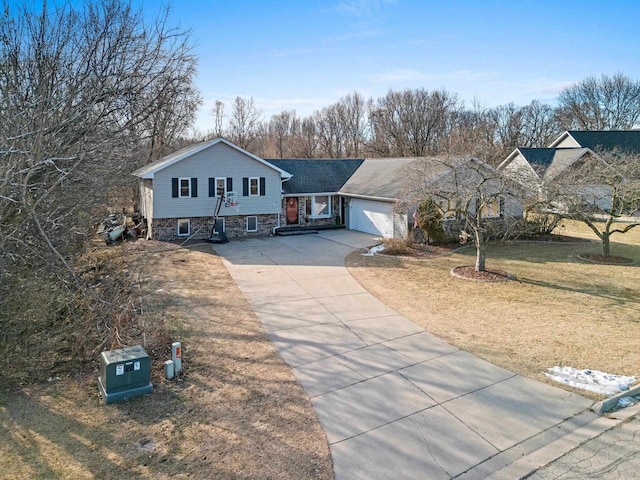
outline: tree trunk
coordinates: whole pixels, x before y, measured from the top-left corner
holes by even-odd
[[[610,257],[610,238],[608,233],[604,232],[603,233],[601,237],[602,241],[602,253],[603,257]]]
[[[484,272],[486,269],[486,245],[484,240],[481,235],[476,234],[476,256],[475,271],[480,272]]]

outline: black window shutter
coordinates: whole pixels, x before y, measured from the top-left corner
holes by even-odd
[[[243,180],[243,196],[248,196],[249,194],[249,181],[248,177],[244,177]]]
[[[214,197],[216,192],[215,185],[215,178],[210,178],[208,179],[209,187],[209,197]]]
[[[191,197],[197,197],[197,178],[191,178]]]
[[[260,177],[259,181],[260,183],[260,194],[261,196],[265,196],[266,194],[266,181],[265,177]]]
[[[174,198],[178,198],[178,178],[172,178],[172,197]]]
[[[228,177],[227,176],[226,181],[227,192],[229,192],[233,191],[233,184],[232,177]]]

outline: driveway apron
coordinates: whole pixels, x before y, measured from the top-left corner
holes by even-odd
[[[352,251],[380,243],[374,236],[342,229],[309,235],[245,239],[214,247],[263,325],[276,347],[310,397],[329,442],[337,480],[388,479],[517,478],[552,460],[611,425],[590,410],[592,402],[584,397],[522,377],[444,342],[402,316],[368,293],[347,271],[343,258]]]

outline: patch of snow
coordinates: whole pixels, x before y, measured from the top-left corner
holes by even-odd
[[[370,248],[367,253],[363,253],[362,256],[374,256],[375,254],[384,250],[384,244],[380,244]]]
[[[573,368],[555,366],[547,369],[546,376],[557,382],[562,383],[577,388],[609,396],[615,395],[623,391],[627,391],[637,378],[627,376],[615,375],[595,370],[580,370]]]
[[[638,397],[620,397],[616,405],[617,408],[625,408],[633,405],[639,401]]]

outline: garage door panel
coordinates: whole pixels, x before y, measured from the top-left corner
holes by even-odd
[[[357,199],[352,199],[350,205],[350,228],[354,230],[360,231],[389,238],[394,236],[393,219],[393,205],[389,203]]]

